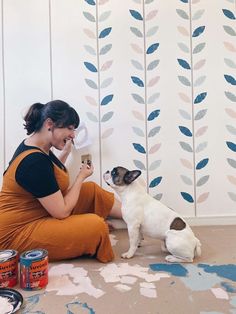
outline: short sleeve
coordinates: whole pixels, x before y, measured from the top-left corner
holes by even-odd
[[[58,191],[59,187],[54,174],[53,164],[49,158],[49,157],[39,152],[34,152],[25,157],[20,163],[17,168],[15,178],[17,183],[27,191],[37,198],[45,197],[54,193]]]

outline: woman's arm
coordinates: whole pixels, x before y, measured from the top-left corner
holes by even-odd
[[[73,185],[68,189],[67,193],[63,196],[63,195],[60,190],[52,194],[45,197],[38,198],[39,201],[52,217],[59,219],[63,219],[69,216],[74,208],[78,200],[82,184],[84,180],[92,174],[94,169],[92,164],[90,168],[87,164],[83,164],[81,167],[80,171]]]

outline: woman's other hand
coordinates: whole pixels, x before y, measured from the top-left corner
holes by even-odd
[[[88,165],[87,163],[83,163],[80,168],[80,170],[78,176],[79,178],[83,180],[92,175],[94,171],[94,167],[93,164]]]

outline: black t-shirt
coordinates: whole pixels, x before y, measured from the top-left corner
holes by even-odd
[[[16,182],[26,190],[32,194],[37,198],[45,197],[54,193],[58,191],[59,187],[54,174],[53,163],[54,163],[65,171],[67,171],[65,167],[55,155],[50,151],[49,155],[41,151],[38,147],[24,145],[24,140],[18,147],[15,152],[9,164],[10,165],[17,156],[21,153],[27,150],[36,148],[40,152],[34,152],[26,156],[20,163],[17,168],[15,176]]]

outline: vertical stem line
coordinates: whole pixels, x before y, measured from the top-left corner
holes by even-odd
[[[51,9],[51,0],[49,0],[49,42],[50,58],[50,87],[51,99],[52,101],[54,97],[53,92],[53,75],[52,58],[52,26]]]
[[[6,167],[6,130],[5,132],[6,124],[6,103],[5,84],[5,63],[4,52],[5,48],[4,43],[4,12],[3,5],[4,7],[4,2],[5,1],[1,0],[1,12],[2,20],[1,24],[2,28],[2,73],[3,99],[3,140],[3,160],[4,170]]]

